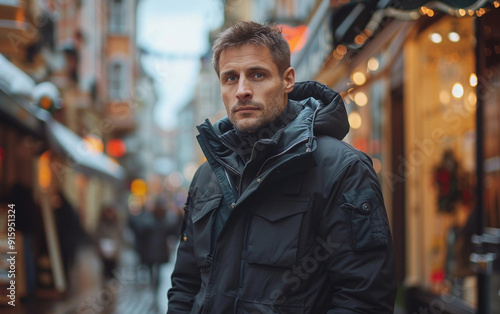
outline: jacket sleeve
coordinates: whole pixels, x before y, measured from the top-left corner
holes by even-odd
[[[191,215],[191,209],[192,202],[191,198],[193,186],[197,176],[195,175],[185,207],[185,212],[183,225],[181,233],[181,240],[178,248],[175,266],[171,277],[172,287],[168,292],[168,309],[167,314],[191,313],[191,311],[196,294],[199,292],[201,283],[200,272],[196,264],[193,248],[193,243]]]
[[[328,264],[329,277],[333,293],[331,297],[331,309],[327,312],[331,314],[350,313],[393,313],[396,290],[394,267],[393,245],[386,212],[379,182],[368,157],[364,157],[350,162],[334,180],[324,213],[322,233],[324,240],[332,249]]]

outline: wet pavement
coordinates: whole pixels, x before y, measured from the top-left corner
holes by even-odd
[[[122,251],[120,265],[114,272],[115,278],[103,282],[100,277],[101,269],[100,262],[92,248],[85,248],[79,252],[77,261],[70,274],[70,286],[65,297],[57,299],[37,298],[29,302],[18,302],[15,307],[4,305],[0,306],[0,313],[5,314],[113,314],[148,314],[167,313],[167,292],[170,287],[170,277],[173,267],[175,256],[172,256],[171,261],[160,268],[160,283],[158,291],[154,291],[149,282],[149,274],[145,268],[138,265],[138,259],[136,253],[130,249]]]

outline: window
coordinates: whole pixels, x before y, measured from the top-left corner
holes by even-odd
[[[122,62],[113,62],[110,67],[108,78],[109,97],[112,99],[121,99],[125,98],[126,94],[126,76],[125,67]]]
[[[125,5],[122,0],[110,0],[109,11],[109,29],[111,33],[117,34],[121,34],[125,33],[125,28],[126,14]]]

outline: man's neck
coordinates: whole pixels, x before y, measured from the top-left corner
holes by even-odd
[[[255,143],[260,140],[273,137],[276,132],[281,129],[285,127],[297,117],[295,110],[289,101],[282,113],[275,119],[258,130],[254,132],[241,132],[236,129],[236,133],[241,141],[241,147],[244,152],[244,156],[243,157],[246,163],[250,159],[252,150]]]

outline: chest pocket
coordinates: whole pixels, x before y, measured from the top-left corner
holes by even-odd
[[[210,248],[212,232],[212,224],[216,210],[219,206],[223,195],[216,194],[214,196],[204,199],[199,200],[193,204],[193,211],[191,217],[193,225],[193,230],[194,252],[198,267],[209,266],[207,259],[210,252]]]
[[[248,240],[248,252],[247,259],[249,264],[253,264],[282,267],[292,267],[296,262],[299,239],[302,221],[309,204],[309,200],[294,200],[270,199],[255,211],[251,221]]]

